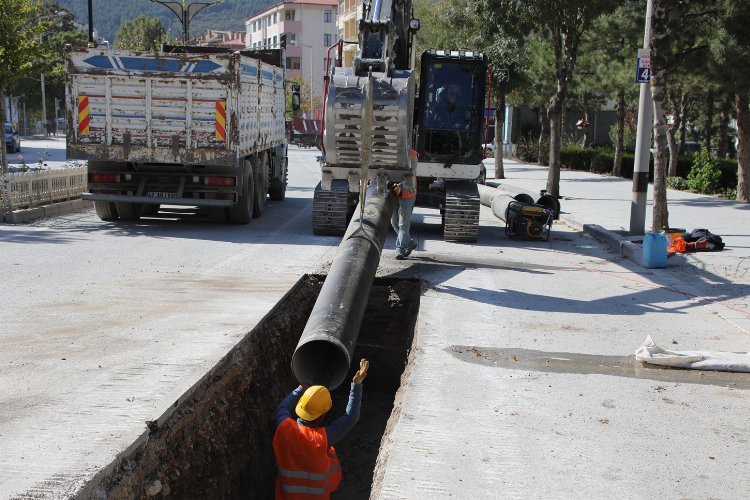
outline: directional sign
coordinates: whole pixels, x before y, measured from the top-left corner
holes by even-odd
[[[646,83],[650,82],[651,71],[650,64],[650,49],[639,49],[638,54],[636,66],[636,83]]]

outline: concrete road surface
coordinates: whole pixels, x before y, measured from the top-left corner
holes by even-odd
[[[438,212],[417,209],[412,228],[420,246],[407,261],[396,261],[392,236],[387,240],[378,275],[424,279],[413,349],[376,469],[373,498],[745,498],[750,490],[750,435],[745,420],[750,411],[749,375],[655,370],[635,364],[632,354],[648,335],[669,348],[748,351],[748,335],[682,290],[668,270],[645,270],[560,222],[554,225],[550,242],[507,239],[501,222],[482,207],[480,241],[474,245],[443,243]],[[324,270],[334,255],[337,239],[313,236],[310,229],[311,196],[319,174],[313,151],[291,150],[288,200],[272,204],[249,227],[217,226],[182,212],[130,224],[101,223],[91,211],[18,226],[0,225],[4,266],[5,300],[0,312],[0,497],[59,498],[78,487],[144,431],[144,422],[158,416],[245,334],[304,272]]]

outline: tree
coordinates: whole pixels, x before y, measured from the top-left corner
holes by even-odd
[[[123,23],[117,32],[115,47],[119,49],[142,51],[154,51],[159,49],[163,43],[169,43],[169,37],[165,27],[157,17],[148,17],[141,15],[132,20]]]
[[[616,101],[616,109],[615,138],[614,142],[615,150],[612,172],[614,176],[621,177],[622,161],[625,149],[624,140],[627,111],[633,103],[637,103],[638,95],[638,87],[634,81],[634,56],[641,45],[643,37],[643,25],[642,14],[645,10],[645,1],[627,2],[610,13],[605,14],[593,22],[592,28],[585,39],[586,49],[595,53],[596,59],[595,76],[605,94]]]
[[[734,91],[734,99],[738,130],[738,176],[737,197],[738,201],[750,202],[750,102],[747,97],[750,92],[750,33],[747,29],[750,18],[750,5],[746,2],[737,2],[730,0],[720,0],[719,4],[723,15],[718,18],[718,36],[712,40],[711,50],[712,58],[721,68],[721,74]]]
[[[32,70],[34,62],[42,58],[46,54],[40,42],[40,34],[48,27],[48,22],[36,19],[34,15],[40,11],[41,3],[36,0],[0,0],[0,9],[3,13],[0,17],[0,96],[5,96],[6,89],[12,88],[18,79],[27,74]],[[2,145],[2,173],[7,174],[8,168],[6,147]],[[4,99],[0,98],[0,117],[5,120]]]
[[[610,11],[622,2],[613,0],[537,0],[522,2],[515,0],[482,0],[486,10],[497,12],[497,16],[492,19],[496,31],[511,34],[518,34],[528,36],[534,33],[540,33],[551,42],[555,55],[554,73],[556,80],[556,89],[547,106],[550,125],[550,158],[546,190],[553,196],[559,196],[560,166],[560,153],[562,142],[562,116],[571,83],[573,79],[581,39],[593,20],[603,13]]]

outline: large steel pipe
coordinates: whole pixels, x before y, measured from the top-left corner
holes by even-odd
[[[533,204],[533,198],[527,194],[521,193],[514,196],[507,192],[497,188],[479,184],[478,186],[481,204],[491,208],[494,215],[500,219],[506,222],[506,211],[509,204],[514,201],[518,201],[522,203]]]
[[[360,225],[360,212],[358,208],[348,227],[292,358],[292,370],[299,383],[313,385],[323,385],[331,389],[338,387],[346,377],[349,368],[372,285],[390,224],[391,216],[398,203],[397,198],[387,190],[379,193],[374,181],[367,192],[364,214]]]

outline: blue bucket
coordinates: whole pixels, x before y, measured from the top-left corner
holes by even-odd
[[[665,268],[667,265],[667,237],[661,233],[649,233],[644,236],[643,247],[643,265],[647,268]]]

